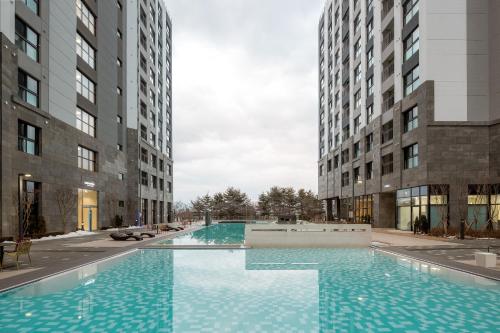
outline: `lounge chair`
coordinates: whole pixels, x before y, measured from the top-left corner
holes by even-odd
[[[19,257],[22,255],[27,255],[29,260],[30,266],[31,264],[30,250],[32,243],[30,240],[23,240],[17,242],[14,250],[5,250],[4,253],[5,254],[10,257],[15,258],[17,269],[19,269]]]
[[[141,238],[146,236],[150,238],[154,238],[155,236],[155,234],[148,232],[142,232],[139,234]],[[123,231],[118,232],[121,233],[128,235],[136,235],[138,234],[128,230],[127,231],[123,230]]]
[[[133,239],[137,241],[139,241],[143,240],[143,237],[131,234],[127,234],[119,232],[117,233],[111,233],[110,236],[113,240],[120,241],[126,241],[129,239]]]

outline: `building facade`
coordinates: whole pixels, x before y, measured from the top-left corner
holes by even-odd
[[[127,95],[136,88],[129,89],[127,76],[129,72],[127,51],[137,47],[127,45],[128,9],[129,2],[125,0],[107,1],[85,0],[53,1],[32,0],[0,1],[1,71],[1,158],[0,162],[1,176],[1,238],[11,238],[72,231],[76,229],[95,230],[112,225],[117,215],[123,219],[123,224],[135,224],[136,220],[133,212],[138,199],[131,194],[134,182],[138,181],[137,175],[128,169],[140,158],[134,145],[129,148],[129,116],[136,121],[136,115],[127,108]],[[27,222],[17,216],[20,209],[22,215],[29,211]]]
[[[127,83],[128,89],[127,102],[127,143],[129,151],[128,172],[129,201],[128,214],[135,217],[135,220],[143,224],[172,222],[173,186],[172,132],[172,36],[171,21],[163,0],[128,0],[127,27],[127,43],[129,47],[127,53]]]
[[[441,1],[423,0],[328,0],[319,22],[319,159],[318,166],[319,198],[324,200],[328,220],[339,218],[371,223],[377,227],[393,227],[403,230],[413,230],[421,221],[427,224],[427,230],[441,227],[449,222],[455,228],[462,219],[474,220],[473,228],[480,230],[490,222],[498,229],[498,214],[500,171],[499,163],[500,97],[498,87],[500,83],[499,61],[500,51],[496,46],[500,40],[500,2],[487,0],[474,1],[468,0]]]

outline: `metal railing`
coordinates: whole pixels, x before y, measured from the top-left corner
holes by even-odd
[[[391,64],[384,65],[383,71],[382,74],[382,81],[384,81],[388,79],[392,74],[393,76],[394,70],[394,62],[389,63]]]
[[[386,17],[393,8],[394,6],[394,0],[387,0],[383,2],[382,7],[382,12],[381,14],[382,20]]]
[[[394,32],[391,30],[387,32],[384,32],[382,44],[382,48],[383,50],[389,45],[393,42],[394,38]]]
[[[393,95],[384,99],[383,103],[382,104],[382,111],[385,112],[389,110],[393,107],[394,103],[394,95]]]

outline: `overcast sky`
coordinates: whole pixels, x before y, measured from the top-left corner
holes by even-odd
[[[317,192],[317,28],[323,1],[315,0],[165,0],[173,23],[173,108],[174,200],[188,203],[197,196],[224,190],[228,186],[234,186],[249,194],[252,200],[273,185],[310,189]]]

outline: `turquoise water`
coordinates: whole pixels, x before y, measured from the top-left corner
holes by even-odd
[[[313,249],[185,250],[151,250],[137,250],[129,255],[97,265],[91,265],[75,271],[0,294],[0,332],[287,332],[499,332],[500,283],[384,254],[368,249]]]
[[[173,239],[166,240],[158,242],[158,244],[189,245],[211,245],[234,244],[244,244],[244,239],[245,223],[222,223],[220,224],[216,224],[191,232],[178,236]]]

